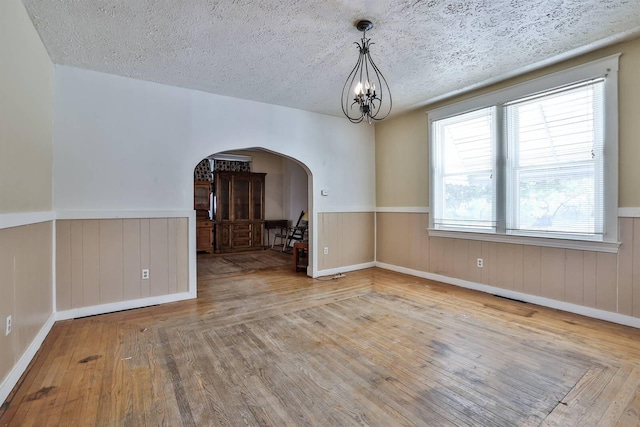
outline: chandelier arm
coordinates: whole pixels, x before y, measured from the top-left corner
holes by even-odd
[[[356,64],[356,68],[354,73],[349,84],[349,88],[347,92],[347,96],[354,96],[354,100],[355,99],[359,98],[358,94],[354,92],[352,94],[349,90],[354,89],[354,83],[358,77],[358,70],[360,70],[362,66],[363,58],[362,54],[360,54],[358,58],[358,60]]]
[[[352,119],[348,112],[348,102],[350,96],[349,92],[357,75],[357,70],[362,61],[362,55],[359,55],[358,60],[356,64],[348,76],[343,87],[341,104],[343,112],[350,120]],[[344,98],[346,94],[346,99]]]
[[[363,40],[363,44],[360,50],[359,59],[359,66],[360,64],[359,73],[359,82],[363,84],[364,85],[362,77],[363,77],[363,63],[366,64],[366,55],[365,51],[364,38]]]
[[[376,72],[379,78],[381,84],[380,91],[380,105],[382,105],[383,95],[384,91],[382,85],[384,84],[389,97],[389,107],[387,113],[383,117],[379,118],[373,118],[376,120],[382,120],[387,117],[390,113],[392,108],[392,98],[389,86],[383,74],[375,64],[369,55],[372,66]],[[380,112],[380,110],[377,111]]]
[[[353,123],[359,123],[363,120],[364,116],[364,114],[360,113],[362,114],[358,117],[356,118],[350,117],[352,116],[347,115],[347,118]],[[354,106],[352,105],[358,104],[358,101],[354,101],[351,105],[352,108]]]

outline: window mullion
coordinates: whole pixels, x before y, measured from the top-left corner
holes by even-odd
[[[506,234],[506,189],[507,138],[506,135],[505,118],[504,116],[506,108],[501,104],[495,107],[494,138],[494,169],[493,174],[495,182],[494,185],[494,203],[496,226],[496,233],[501,234]]]

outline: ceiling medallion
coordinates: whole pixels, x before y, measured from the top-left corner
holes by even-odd
[[[370,39],[366,39],[366,32],[372,28],[373,24],[367,20],[361,20],[356,25],[357,29],[363,33],[361,43],[355,42],[359,49],[358,61],[345,82],[342,93],[341,104],[343,112],[352,123],[359,123],[365,120],[370,124],[374,121],[378,121],[387,117],[391,110],[392,102],[390,90],[385,78],[373,61],[370,54]]]

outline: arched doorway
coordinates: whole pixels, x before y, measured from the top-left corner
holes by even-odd
[[[239,175],[249,172],[259,175],[264,174],[264,218],[268,223],[277,220],[285,220],[294,226],[304,210],[308,219],[308,238],[309,246],[307,274],[311,277],[313,269],[313,260],[312,253],[314,229],[312,200],[313,188],[312,173],[306,165],[298,160],[274,151],[258,147],[251,147],[242,149],[235,149],[208,155],[198,163],[194,171],[194,181],[208,180],[212,183],[215,170],[237,171]],[[275,236],[274,230],[267,230],[260,236],[262,248],[270,248],[274,242]],[[212,189],[209,207],[207,214],[207,219],[213,220],[218,201],[214,197]],[[213,226],[213,252],[220,252],[219,248],[215,247],[217,242],[219,246],[220,238],[215,235],[222,227]],[[200,237],[203,230],[196,229],[196,241],[201,242]],[[194,185],[194,197],[197,189]],[[196,220],[199,224],[205,222]],[[198,242],[198,249],[202,248]],[[199,215],[203,212],[197,211]]]

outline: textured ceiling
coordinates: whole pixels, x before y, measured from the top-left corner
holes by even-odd
[[[357,20],[367,18],[375,24],[368,34],[372,40],[371,55],[391,86],[395,114],[457,90],[511,75],[515,72],[640,34],[640,0],[338,0],[316,1],[276,0],[245,1],[237,0],[22,0],[54,63],[334,115],[341,116],[340,97],[342,87],[357,58],[355,43],[362,35],[353,26]]]

